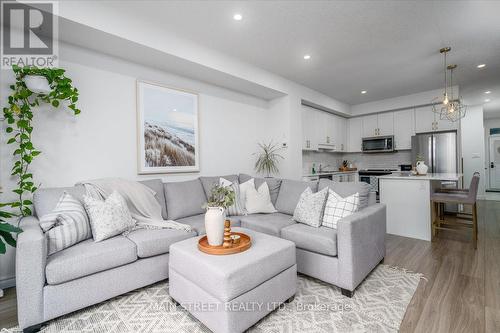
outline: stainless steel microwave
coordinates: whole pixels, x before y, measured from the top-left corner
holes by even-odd
[[[379,136],[377,137],[362,138],[362,152],[368,153],[373,152],[373,153],[384,152],[394,152],[394,136]]]

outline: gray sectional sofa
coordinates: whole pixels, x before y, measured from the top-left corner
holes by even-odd
[[[35,216],[23,218],[20,224],[23,230],[18,239],[16,263],[16,276],[19,326],[26,331],[37,330],[43,322],[168,278],[169,247],[173,243],[205,233],[203,204],[207,201],[207,195],[220,177],[201,177],[192,181],[163,183],[158,179],[141,182],[156,191],[164,219],[171,219],[193,226],[194,232],[188,232],[170,229],[154,230],[136,230],[125,236],[118,236],[96,243],[90,239],[47,257],[47,242],[36,218],[52,211],[64,190],[81,200],[84,193],[83,187],[55,188],[39,189],[34,196]],[[351,297],[354,290],[378,263],[382,261],[385,255],[386,211],[384,204],[376,204],[374,195],[365,183],[336,183],[323,179],[318,182],[308,182],[271,178],[256,178],[256,187],[265,181],[269,185],[272,201],[278,212],[271,214],[255,214],[244,216],[231,216],[232,226],[239,226],[292,241],[296,244],[297,271],[340,287],[344,295]],[[327,186],[343,196],[359,192],[361,201],[364,208],[338,222],[337,229],[322,227],[316,228],[294,222],[292,216],[301,194],[309,185],[314,192]],[[243,182],[251,178],[246,174],[220,176],[232,181]]]

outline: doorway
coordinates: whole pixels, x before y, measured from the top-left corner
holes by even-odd
[[[489,191],[496,191],[500,192],[500,135],[490,135],[489,138]]]

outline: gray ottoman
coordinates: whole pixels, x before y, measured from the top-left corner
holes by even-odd
[[[220,256],[206,254],[198,250],[197,245],[199,237],[189,239],[175,243],[170,247],[169,270],[169,295],[211,330],[218,333],[233,333],[242,332],[250,327],[296,293],[297,277],[295,246],[293,242],[243,228],[233,228],[233,231],[246,232],[252,239],[252,247],[246,251],[238,254]]]

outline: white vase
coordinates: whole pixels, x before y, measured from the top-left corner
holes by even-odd
[[[428,168],[424,161],[417,161],[416,168],[418,174],[423,175],[427,174]]]
[[[210,246],[219,246],[223,244],[224,222],[224,208],[220,207],[208,207],[207,211],[205,214],[205,226],[208,242]]]
[[[46,77],[45,76],[37,75],[28,75],[24,77],[24,81],[26,85],[29,90],[35,93],[42,94],[47,94],[51,92],[51,88]]]

